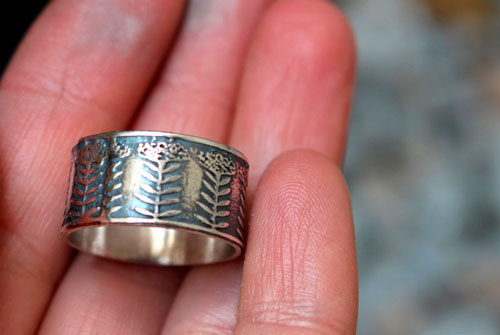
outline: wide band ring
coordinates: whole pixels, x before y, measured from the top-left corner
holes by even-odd
[[[244,219],[248,164],[243,154],[236,150],[216,142],[190,136],[170,133],[138,131],[124,131],[100,134],[82,138],[72,150],[72,164],[65,215],[62,231],[70,245],[82,251],[109,258],[135,262],[174,265],[207,264],[236,258],[242,253],[244,246]]]

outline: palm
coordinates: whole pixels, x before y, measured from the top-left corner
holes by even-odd
[[[325,2],[315,0],[191,1],[183,18],[183,1],[53,1],[34,25],[2,78],[0,90],[0,160],[1,196],[0,334],[25,334],[39,329],[42,334],[100,333],[105,334],[227,334],[286,334],[349,333],[355,330],[357,286],[353,231],[347,190],[337,167],[342,161],[353,80],[354,50],[349,28],[338,11]],[[252,205],[245,260],[194,268],[158,267],[127,264],[79,254],[74,257],[59,235],[65,195],[70,147],[83,135],[127,128],[179,132],[225,142],[247,154],[251,166],[249,190]],[[300,148],[316,150],[323,155],[310,151],[282,152]]]

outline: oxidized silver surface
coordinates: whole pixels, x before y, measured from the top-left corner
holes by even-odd
[[[235,258],[241,254],[244,246],[244,229],[245,195],[248,171],[248,163],[240,152],[218,143],[195,137],[170,133],[137,131],[126,131],[100,134],[82,138],[72,150],[72,164],[65,215],[62,231],[71,245],[75,248],[101,256],[129,261],[171,265],[206,264]]]

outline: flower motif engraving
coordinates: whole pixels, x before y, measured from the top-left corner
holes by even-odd
[[[144,143],[140,143],[137,148],[138,156],[144,158],[157,162],[159,161],[166,160],[184,159],[188,158],[188,154],[186,149],[182,146],[176,143],[172,142],[166,142],[162,141],[160,142]]]
[[[115,144],[113,147],[113,154],[119,158],[123,158],[128,157],[131,153],[131,148],[125,145],[123,145]]]
[[[211,171],[217,174],[226,175],[231,175],[235,173],[235,166],[234,161],[227,157],[219,153],[208,152],[204,152],[200,151],[197,155],[197,157],[201,165],[205,167]]]
[[[77,156],[77,163],[82,164],[89,167],[92,163],[100,163],[105,155],[105,149],[101,142],[95,142],[85,146],[78,151]]]

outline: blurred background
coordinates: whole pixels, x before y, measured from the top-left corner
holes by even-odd
[[[345,171],[352,197],[356,229],[360,280],[359,334],[500,334],[500,5],[498,0],[337,0],[351,21],[358,40],[359,57],[357,91],[353,110]],[[4,67],[23,33],[46,1],[34,1],[16,11],[6,9],[10,2],[0,3],[0,19],[3,47],[0,53],[0,70]]]
[[[345,172],[352,197],[356,231],[360,281],[359,334],[500,334],[500,21],[499,1],[490,0],[346,0],[338,2],[351,20],[357,39],[359,54],[357,90],[353,111]]]

